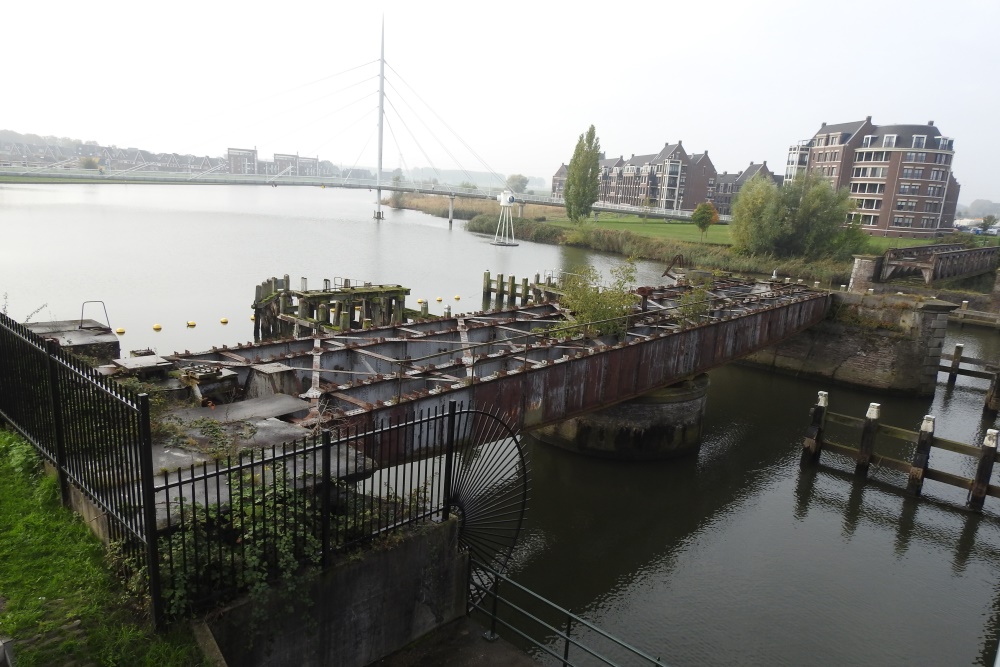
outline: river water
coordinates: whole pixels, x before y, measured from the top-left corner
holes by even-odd
[[[996,421],[982,419],[983,381],[961,378],[953,389],[941,382],[933,399],[902,399],[804,381],[732,365],[712,371],[703,444],[698,455],[674,462],[631,464],[592,460],[529,441],[534,476],[531,507],[511,575],[517,581],[672,665],[992,665],[1000,622],[1000,501],[988,498],[982,517],[964,511],[964,492],[932,482],[925,483],[925,501],[911,502],[899,491],[900,476],[873,466],[871,484],[853,483],[847,461],[825,454],[829,466],[812,475],[798,472],[799,447],[817,391],[830,391],[831,411],[862,417],[869,402],[881,402],[883,423],[914,429],[924,414],[936,415],[938,436],[976,444]],[[483,270],[522,276],[589,263],[605,273],[619,258],[569,248],[523,243],[515,248],[495,247],[486,238],[420,213],[387,209],[384,222],[372,222],[373,193],[312,188],[227,186],[0,185],[0,306],[19,321],[40,307],[33,320],[78,319],[83,301],[104,300],[112,327],[125,327],[122,349],[194,350],[252,340],[251,304],[255,284],[270,276],[305,276],[316,286],[324,278],[344,277],[411,287],[408,305],[428,298],[433,313],[479,309]],[[1000,355],[1000,335],[990,330],[951,329],[946,348],[963,341],[966,355],[994,359]],[[931,465],[970,475],[976,463],[936,451]],[[639,282],[655,285],[663,266],[641,263]],[[87,305],[86,316],[104,321],[104,311]]]

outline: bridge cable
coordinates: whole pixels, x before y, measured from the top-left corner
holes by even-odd
[[[396,75],[400,76],[400,79],[417,97],[438,119],[480,162],[488,171],[505,185],[506,181],[500,177],[500,175],[456,132],[447,123],[419,94],[402,76],[399,72],[394,69],[387,61],[386,64]]]
[[[416,117],[423,125],[435,140],[448,155],[456,164],[478,191],[483,192],[480,188],[474,184],[474,178],[471,174],[451,151],[445,143],[441,141],[412,105],[401,95],[401,100],[413,113]],[[390,105],[395,112],[399,115],[401,121],[406,125],[402,116],[390,101]],[[414,141],[418,143],[413,133],[407,125],[410,136],[414,138]],[[394,87],[390,81],[390,85],[395,92],[400,92]]]
[[[361,156],[363,155],[365,150],[371,141],[375,133],[375,129],[374,128],[366,141],[354,163],[346,175],[342,171],[342,175],[345,179],[348,178],[355,168],[360,160]]]
[[[409,135],[417,146],[418,149],[430,165],[434,173],[443,178],[443,177],[428,154],[409,127],[405,120],[395,107],[392,102],[391,98],[385,98],[389,104],[389,106],[397,115],[397,117]],[[395,139],[395,135],[393,135],[394,141]]]
[[[377,113],[377,107],[372,107],[363,114],[350,123],[341,127],[340,131],[321,144],[316,149],[317,154],[320,148],[322,148],[339,138],[360,122],[369,118],[373,113]]]

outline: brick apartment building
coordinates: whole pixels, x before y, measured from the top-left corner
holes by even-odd
[[[861,121],[831,125],[823,123],[812,139],[794,144],[789,148],[785,177],[789,182],[807,171],[823,174],[836,188],[849,187],[855,208],[851,212],[859,217],[865,231],[874,235],[916,237],[940,236],[953,228],[960,187],[951,170],[954,153],[953,139],[943,136],[932,121],[924,125],[873,125],[870,116]]]
[[[717,172],[707,152],[688,155],[679,140],[676,144],[667,144],[657,153],[633,155],[627,160],[622,156],[615,158],[602,158],[599,162],[599,202],[652,207],[671,210],[693,210],[698,204],[711,199],[715,190]],[[563,197],[567,168],[564,163],[552,177],[552,197]]]
[[[749,180],[758,175],[775,180],[779,178],[771,172],[767,165],[766,160],[759,164],[751,162],[746,169],[733,174],[726,172],[718,176],[715,194],[712,200],[713,204],[720,215],[731,215],[733,201],[740,190]]]

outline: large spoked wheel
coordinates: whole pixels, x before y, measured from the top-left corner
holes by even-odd
[[[459,542],[469,553],[472,560],[501,573],[506,571],[522,527],[529,497],[529,467],[525,448],[513,430],[497,416],[482,411],[469,411],[459,414],[453,478],[451,484],[453,509],[460,519]],[[470,604],[480,601],[493,582],[493,574],[473,564],[470,582]]]

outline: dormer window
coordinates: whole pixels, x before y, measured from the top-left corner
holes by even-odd
[[[829,145],[833,146],[834,145],[838,145],[839,143],[839,137],[836,135],[829,135]]]
[[[883,147],[894,147],[895,145],[897,135],[885,135],[883,139]]]
[[[912,148],[918,148],[922,149],[925,148],[926,135],[915,135],[913,138]]]
[[[824,146],[826,142],[826,138],[824,137],[817,137],[816,140],[816,147],[820,147]]]
[[[875,135],[866,135],[863,139],[862,147],[873,147],[877,138]]]
[[[953,140],[945,137],[939,137],[938,140],[939,146],[937,147],[941,150],[953,150]]]

